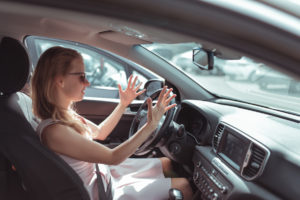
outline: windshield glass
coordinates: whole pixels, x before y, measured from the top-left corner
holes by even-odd
[[[252,59],[245,57],[235,60],[227,60],[216,57],[214,57],[214,66],[212,70],[201,70],[194,64],[192,59],[193,53],[192,49],[194,48],[201,47],[201,45],[194,43],[170,44],[154,44],[141,45],[144,47],[167,61],[186,74],[200,85],[210,92],[220,97],[241,101],[283,111],[300,115],[300,82],[288,76],[269,67],[263,63],[257,62]]]

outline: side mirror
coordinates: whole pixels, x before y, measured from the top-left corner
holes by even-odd
[[[145,95],[148,97],[155,92],[160,89],[163,88],[164,84],[164,81],[163,80],[155,79],[152,79],[148,80],[145,84],[144,88],[146,89]]]
[[[214,50],[210,50],[202,48],[196,48],[194,49],[193,50],[193,63],[199,67],[200,69],[205,70],[212,70],[214,65]]]
[[[147,91],[137,97],[138,100],[144,100],[150,96],[155,92],[160,89],[164,86],[164,81],[159,79],[151,79],[147,81],[144,86],[144,90],[145,88],[146,90]]]

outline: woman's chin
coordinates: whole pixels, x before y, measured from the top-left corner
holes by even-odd
[[[83,95],[79,97],[74,100],[73,102],[78,102],[83,100],[84,96],[85,95]]]

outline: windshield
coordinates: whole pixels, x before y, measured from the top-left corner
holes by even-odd
[[[272,69],[263,63],[257,62],[247,57],[242,57],[237,60],[227,60],[216,57],[214,57],[214,66],[212,70],[201,70],[192,62],[193,48],[201,47],[201,45],[194,43],[170,44],[159,44],[154,44],[141,45],[144,47],[167,61],[176,67],[195,81],[200,85],[210,92],[220,97],[241,101],[283,111],[300,115],[300,82],[295,80],[288,76]]]

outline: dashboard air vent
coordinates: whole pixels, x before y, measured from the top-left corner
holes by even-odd
[[[216,151],[218,148],[218,147],[220,140],[221,137],[225,128],[226,127],[222,124],[219,124],[213,137],[213,147]]]
[[[266,153],[262,148],[255,144],[253,144],[251,148],[251,156],[247,166],[243,169],[242,175],[247,179],[252,179],[256,178],[259,174],[259,173],[263,166],[265,158],[266,158]]]

